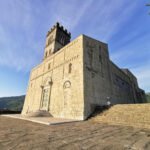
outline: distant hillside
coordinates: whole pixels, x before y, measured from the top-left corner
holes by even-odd
[[[21,95],[23,96],[19,96],[7,97],[1,97],[0,100],[0,110],[5,109],[13,110],[14,111],[21,111],[24,103],[25,95]],[[147,102],[149,102],[150,104],[150,93],[146,93]]]
[[[22,109],[25,97],[25,95],[20,96],[8,97],[1,97],[0,100],[0,110],[5,109],[7,109],[15,111],[21,111]]]
[[[149,102],[150,104],[150,93],[146,93],[147,102]]]

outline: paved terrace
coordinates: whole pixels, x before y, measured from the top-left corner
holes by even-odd
[[[19,114],[9,114],[7,115],[3,115],[1,116],[12,118],[24,120],[33,122],[38,123],[44,124],[47,125],[53,125],[67,123],[76,122],[81,120],[66,119],[59,118],[47,117],[26,117]]]
[[[7,117],[0,116],[0,150],[58,150],[114,150],[150,150],[150,129],[136,128],[127,126],[119,125],[113,125],[101,123],[94,122],[89,120],[87,121],[74,122],[70,123],[60,124],[47,126],[47,125],[36,123],[29,121]]]

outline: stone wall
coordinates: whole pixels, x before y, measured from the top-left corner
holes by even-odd
[[[96,105],[106,105],[108,101],[112,104],[131,103],[137,103],[138,98],[137,95],[143,96],[143,92],[139,89],[136,77],[132,73],[125,69],[121,69],[109,60],[108,45],[104,43],[91,38],[84,35],[81,35],[73,41],[68,44],[55,53],[45,59],[41,64],[36,67],[32,69],[26,97],[24,106],[22,114],[26,114],[40,110],[45,110],[50,112],[54,117],[75,119],[79,119],[84,120],[93,112]]]
[[[130,103],[134,103],[134,98],[132,86],[132,83],[129,78],[121,69],[117,67],[114,63],[110,62],[109,64],[110,64],[111,75],[112,79],[112,87],[113,95],[111,97],[111,101],[113,104]]]
[[[89,116],[94,109],[96,105],[106,105],[108,101],[112,104],[116,104],[133,103],[137,102],[137,97],[135,97],[135,93],[138,88],[137,79],[133,76],[129,76],[118,67],[112,62],[110,61],[109,57],[108,48],[107,44],[98,41],[86,36],[83,36],[83,40],[84,46],[83,50],[84,52],[84,96],[85,110],[84,112],[85,118]]]
[[[84,119],[84,113],[83,115],[84,110],[83,91],[83,65],[82,36],[79,36],[78,38],[73,41],[56,53],[52,55],[49,59],[47,59],[40,64],[40,65],[36,67],[32,70],[28,87],[28,88],[22,115],[27,113],[36,111],[40,109],[44,110],[48,110],[54,117],[68,118],[75,119]],[[49,97],[49,102],[45,102],[44,107],[42,103],[43,99],[43,95],[42,94],[44,90],[47,92],[47,96]]]
[[[109,58],[107,44],[100,42],[86,36],[83,36],[84,50],[84,86],[85,104],[85,115],[86,117],[91,114],[91,113],[96,105],[104,105],[108,102],[107,101],[111,94],[111,82],[109,66]]]

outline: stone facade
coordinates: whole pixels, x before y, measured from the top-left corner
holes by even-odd
[[[27,115],[34,112],[39,111],[45,111],[49,112],[53,117],[84,120],[94,111],[95,106],[100,105],[106,105],[108,101],[112,104],[125,103],[133,103],[144,102],[145,94],[143,90],[139,89],[136,77],[127,69],[121,69],[117,67],[114,63],[110,61],[109,56],[108,49],[108,45],[84,35],[81,35],[70,43],[71,34],[67,32],[64,28],[57,23],[48,33],[46,39],[46,45],[45,49],[43,62],[39,65],[32,69],[29,82],[25,101],[22,113],[22,115]]]

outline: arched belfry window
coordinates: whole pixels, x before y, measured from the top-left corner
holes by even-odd
[[[68,73],[71,73],[72,69],[72,64],[70,62],[69,66]]]
[[[65,44],[63,42],[64,38],[63,34],[61,37],[61,44]]]
[[[62,35],[60,35],[59,40],[60,43],[62,43]]]
[[[65,43],[65,37],[63,35],[63,39],[62,42],[64,46]]]

